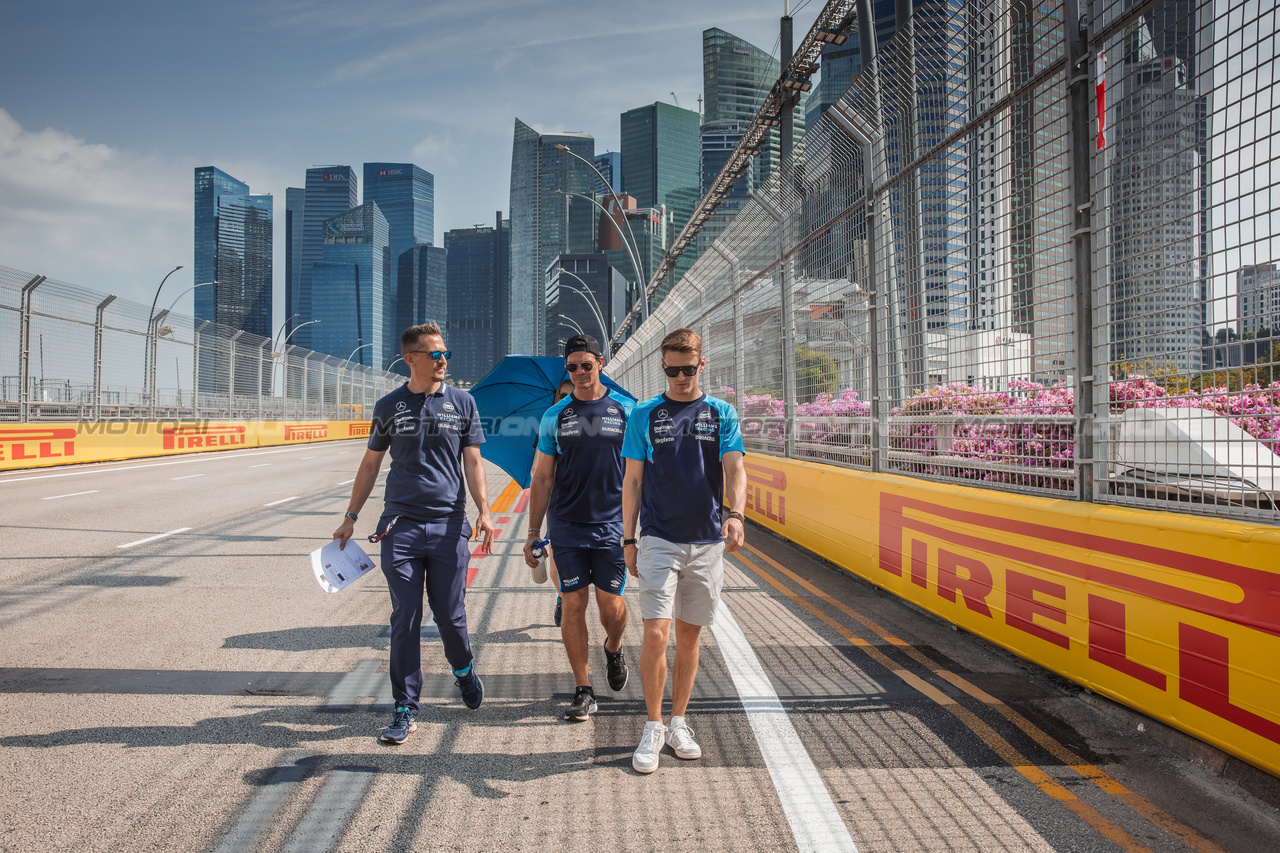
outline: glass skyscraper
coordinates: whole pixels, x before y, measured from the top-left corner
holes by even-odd
[[[700,117],[696,112],[660,102],[623,112],[620,120],[622,181],[623,192],[635,198],[640,208],[666,208],[673,230],[677,232],[688,222],[699,199],[699,139]],[[697,251],[686,251],[679,261],[669,284],[664,281],[664,292],[679,280],[696,259]],[[655,308],[665,293],[656,295],[650,308]],[[654,269],[645,269],[645,280],[653,275]]]
[[[743,122],[743,128],[754,118],[762,103],[781,73],[778,59],[746,41],[718,28],[711,28],[703,32],[703,54],[705,106],[704,123],[731,120]],[[770,128],[763,136],[759,153],[753,159],[754,181],[757,187],[763,185],[776,167],[779,159],[779,138],[777,128]],[[794,142],[799,143],[803,136],[806,100],[802,99],[793,116]]]
[[[385,331],[389,353],[398,352],[399,335],[408,327],[429,321],[436,321],[444,330],[447,326],[446,249],[420,243],[398,256],[392,310],[387,312],[392,321]],[[406,376],[410,373],[406,364],[401,360],[391,369]]]
[[[289,317],[293,314],[292,305],[300,286],[302,237],[305,214],[305,188],[288,187],[286,191],[286,211],[285,234],[286,245],[285,260],[285,283],[286,305],[285,317]]]
[[[611,192],[619,194],[623,191],[621,183],[621,152],[606,152],[595,155],[593,162],[596,168],[606,180],[602,182],[599,176],[594,176],[593,190],[598,195],[609,196]]]
[[[447,307],[446,344],[454,354],[449,366],[450,376],[458,382],[476,383],[507,353],[510,246],[510,223],[497,212],[494,225],[449,230],[445,234]]]
[[[390,297],[389,227],[376,203],[370,202],[321,222],[322,245],[319,258],[310,269],[310,319],[321,321],[303,331],[312,331],[310,349],[345,359],[358,347],[363,347],[350,357],[357,363],[384,368],[398,351],[398,341],[388,342],[386,331],[394,322],[394,304]],[[312,211],[308,200],[308,214]]]
[[[391,256],[396,259],[416,244],[434,244],[434,175],[411,163],[365,163],[363,167],[363,203],[376,202],[389,226]]]
[[[703,122],[700,135],[700,194],[705,195],[710,189],[712,183],[722,170],[739,142],[748,123],[734,120]],[[732,218],[744,205],[754,191],[754,170],[745,170],[742,176],[732,184],[729,195],[721,200],[714,213],[709,217],[698,235],[697,244],[699,257],[717,239]]]
[[[195,288],[195,317],[267,337],[271,335],[272,254],[273,246],[273,199],[271,195],[251,195],[249,186],[217,168],[209,166],[196,168],[194,176],[194,247],[193,274],[195,283],[217,282],[211,286]]]
[[[558,254],[595,251],[596,207],[587,200],[557,194],[557,190],[569,193],[591,194],[595,176],[587,164],[594,159],[594,137],[578,133],[541,134],[517,118],[514,132],[510,190],[511,228],[511,270],[509,311],[509,352],[537,355],[549,354],[545,336],[545,269]],[[555,147],[558,143],[584,159],[586,163]]]
[[[326,221],[352,210],[358,203],[358,177],[350,166],[324,166],[307,169],[303,205],[303,219],[297,288],[286,293],[286,316],[300,315],[289,322],[289,329],[314,319],[326,320],[317,310],[312,298],[314,286],[311,275],[311,267],[320,261],[326,241]],[[312,337],[323,323],[301,329],[290,341],[292,344],[318,350]]]

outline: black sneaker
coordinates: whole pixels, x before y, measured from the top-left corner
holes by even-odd
[[[413,711],[407,707],[399,706],[395,708],[392,724],[380,735],[380,741],[389,744],[402,744],[416,729],[416,717]]]
[[[592,691],[591,687],[578,687],[572,702],[565,710],[565,719],[573,721],[586,721],[590,715],[597,712],[598,706]]]
[[[470,672],[466,675],[455,679],[455,683],[458,687],[465,705],[471,709],[478,709],[483,702],[484,692],[483,684],[476,672],[473,664]]]
[[[554,623],[556,627],[560,627],[562,622],[562,602],[561,597],[558,596],[554,611]]]
[[[606,646],[605,651],[607,663],[607,680],[610,687],[614,692],[621,691],[628,684],[629,672],[625,659],[624,653],[621,647],[616,653],[608,651]]]

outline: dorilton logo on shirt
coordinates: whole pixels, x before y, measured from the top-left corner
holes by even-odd
[[[320,439],[327,438],[327,423],[311,423],[309,424],[285,424],[285,441],[291,441]]]
[[[180,426],[178,427],[166,427],[161,430],[164,449],[182,449],[242,446],[247,444],[246,426]]]

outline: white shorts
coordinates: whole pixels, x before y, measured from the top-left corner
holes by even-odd
[[[712,625],[723,584],[723,564],[724,542],[701,544],[679,544],[654,536],[642,536],[638,544],[637,566],[641,612],[644,619],[678,619],[689,624],[705,627]]]

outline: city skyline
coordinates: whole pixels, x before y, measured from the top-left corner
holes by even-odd
[[[283,286],[291,277],[286,261],[286,193],[314,163],[412,162],[437,176],[434,245],[442,245],[444,231],[492,222],[493,210],[507,208],[509,163],[512,119],[518,114],[538,131],[578,130],[596,137],[596,151],[620,151],[618,115],[640,104],[664,101],[695,108],[702,89],[702,30],[718,25],[766,49],[775,44],[781,4],[760,4],[748,10],[726,0],[711,0],[696,7],[659,0],[640,9],[620,5],[610,16],[585,3],[473,4],[463,10],[391,2],[378,8],[378,16],[337,15],[330,6],[227,5],[210,21],[186,27],[184,10],[168,10],[162,17],[137,3],[89,9],[69,20],[52,7],[7,7],[0,15],[0,105],[0,261],[148,303],[163,273],[183,263],[164,289],[178,293],[192,284],[191,169],[212,164],[275,199],[276,316],[285,317]],[[228,50],[276,57],[268,63],[225,63],[218,75],[207,75],[207,57]],[[630,75],[616,58],[619,39],[652,62],[649,75]],[[36,78],[22,70],[51,52],[68,59]],[[375,18],[400,21],[400,30],[389,40]],[[795,29],[806,30],[817,7],[799,13]],[[482,46],[460,63],[461,45]],[[118,34],[108,45],[99,38],[104,26]],[[573,48],[576,63],[560,61],[566,45]],[[188,296],[176,310],[191,310]]]

